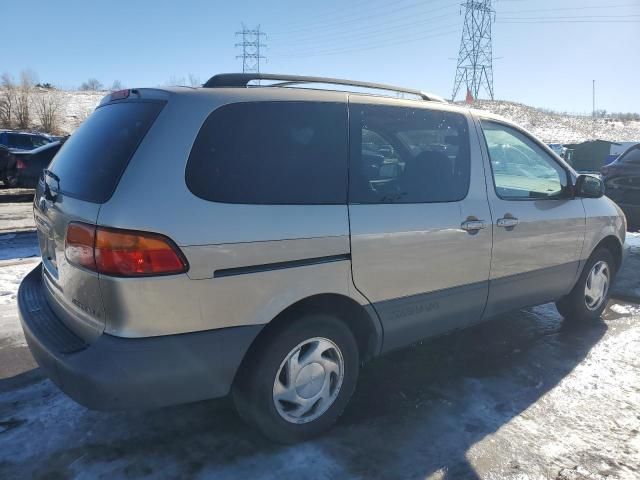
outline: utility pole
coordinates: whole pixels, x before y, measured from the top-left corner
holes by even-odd
[[[493,101],[494,97],[492,60],[493,62],[491,23],[495,18],[495,10],[492,9],[492,0],[468,0],[460,6],[465,7],[465,17],[453,89],[452,102],[456,97],[462,85],[466,86],[467,97],[471,95],[473,99],[477,99],[482,86]]]
[[[260,60],[266,58],[261,53],[261,48],[265,48],[267,46],[261,42],[262,36],[266,37],[265,33],[260,31],[260,25],[253,29],[247,29],[243,23],[242,25],[242,30],[235,33],[236,36],[241,36],[242,40],[241,42],[235,44],[236,47],[242,47],[242,54],[235,57],[238,58],[242,58],[243,64],[243,73],[260,73]]]

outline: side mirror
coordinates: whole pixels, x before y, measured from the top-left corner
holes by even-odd
[[[604,182],[600,178],[590,175],[579,175],[576,180],[574,191],[576,197],[589,198],[599,198],[603,196],[605,192]]]

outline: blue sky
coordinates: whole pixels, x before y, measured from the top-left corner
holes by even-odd
[[[95,2],[68,0],[46,1],[25,0],[15,1],[0,0],[3,23],[3,38],[16,40],[5,44],[0,59],[0,71],[16,75],[26,67],[36,72],[40,81],[71,89],[93,76],[109,87],[116,78],[126,86],[154,86],[193,74],[203,81],[215,73],[242,70],[234,35],[243,22],[252,27],[259,24],[268,35],[262,71],[341,77],[405,85],[450,97],[462,29],[461,0],[405,0],[245,1],[193,0],[173,1],[153,0]],[[570,112],[590,112],[592,80],[596,79],[596,107],[612,111],[640,111],[640,0],[495,0],[496,20],[493,27],[495,97]]]

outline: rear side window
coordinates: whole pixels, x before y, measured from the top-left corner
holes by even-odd
[[[125,168],[160,111],[164,107],[164,102],[124,102],[117,104],[109,104],[99,107],[64,144],[50,166],[50,170],[60,178],[59,186],[62,193],[83,200],[95,203],[103,203],[110,198]]]
[[[466,197],[469,188],[470,172],[469,136],[466,117],[459,113],[403,107],[372,105],[351,105],[350,110],[351,167],[350,172],[350,202],[367,204],[386,203],[423,203],[459,201]]]
[[[626,151],[620,158],[619,162],[623,163],[636,164],[640,165],[640,147],[634,147]]]
[[[261,204],[346,204],[348,132],[346,104],[306,102],[251,102],[226,105],[214,111],[203,124],[191,151],[186,170],[186,182],[189,189],[197,196],[207,200],[226,203]]]
[[[34,148],[30,135],[10,134],[9,133],[8,138],[9,146],[15,148],[30,150]]]
[[[31,139],[33,147],[33,148],[37,148],[44,145],[45,145],[51,142],[47,139],[47,138],[39,136],[32,136]]]

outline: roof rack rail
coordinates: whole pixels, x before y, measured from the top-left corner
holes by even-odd
[[[314,83],[336,85],[341,85],[404,93],[415,95],[419,97],[423,100],[430,101],[447,102],[443,98],[436,95],[429,94],[418,90],[383,84],[323,77],[304,76],[280,74],[248,73],[226,73],[212,76],[202,87],[207,88],[232,87],[247,87],[250,82],[256,80],[270,80],[284,82],[272,86],[281,86],[308,83]]]

